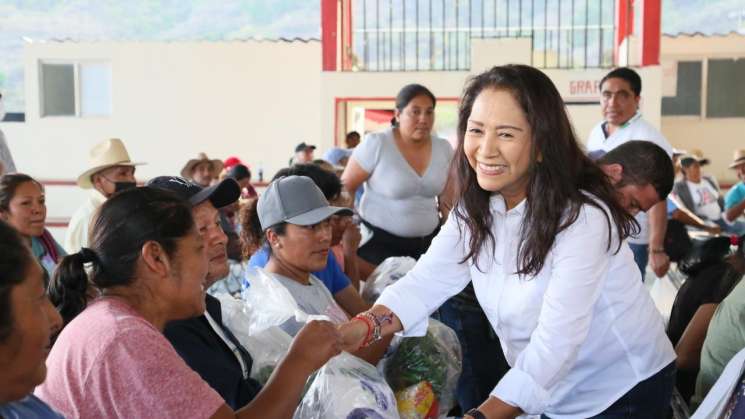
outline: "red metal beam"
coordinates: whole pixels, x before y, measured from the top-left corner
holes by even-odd
[[[633,32],[633,0],[616,0],[616,10],[615,15],[616,19],[615,24],[614,51],[614,62],[618,65],[620,56],[619,58],[620,47],[623,43]]]
[[[322,28],[321,32],[322,46],[322,71],[336,71],[337,53],[337,27],[338,23],[337,8],[337,0],[321,0],[321,24]]]
[[[641,0],[643,4],[642,9],[641,47],[641,66],[659,65],[660,61],[661,18],[661,0]]]

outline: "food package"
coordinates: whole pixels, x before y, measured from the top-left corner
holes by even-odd
[[[399,279],[407,274],[416,264],[416,260],[410,257],[391,257],[384,260],[373,272],[367,279],[362,294],[362,298],[367,302],[371,304],[375,302],[386,287],[394,283]]]
[[[264,386],[274,370],[289,349],[292,339],[286,332],[276,326],[265,327],[259,332],[252,335],[249,331],[250,320],[247,307],[244,302],[226,294],[221,294],[216,297],[221,301],[223,323],[233,334],[249,353],[253,361],[250,376]]]
[[[438,419],[439,410],[437,398],[430,383],[423,381],[418,384],[399,391],[395,393],[399,414],[401,419]]]
[[[245,287],[242,294],[243,301],[247,315],[249,335],[254,335],[269,327],[281,325],[293,318],[297,321],[303,323],[307,321],[307,314],[300,309],[289,291],[277,281],[272,278],[260,268],[246,272]]]
[[[396,401],[392,391],[381,374],[375,367],[351,354],[345,352],[333,358],[323,367],[318,371],[294,415],[294,419],[395,419],[399,418]]]
[[[439,411],[439,415],[446,415],[455,405],[457,383],[462,369],[462,356],[460,344],[454,331],[437,320],[429,319],[427,334],[422,337],[409,337],[402,339],[396,351],[386,359],[383,368],[386,379],[395,393],[404,391],[423,382],[430,383],[436,397]]]

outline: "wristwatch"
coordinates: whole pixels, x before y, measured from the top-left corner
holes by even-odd
[[[467,416],[470,416],[475,419],[487,419],[485,415],[481,412],[478,410],[474,408],[475,409],[472,409],[467,412],[466,413]]]

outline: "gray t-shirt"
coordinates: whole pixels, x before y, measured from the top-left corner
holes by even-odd
[[[333,318],[343,311],[337,304],[330,292],[320,280],[311,274],[309,284],[303,284],[279,274],[266,272],[270,276],[281,284],[287,289],[294,299],[300,310],[310,315],[326,315]],[[281,325],[279,327],[292,336],[295,336],[304,324],[292,318]]]
[[[448,167],[453,155],[452,147],[445,139],[432,137],[432,153],[430,163],[423,176],[419,176],[406,160],[396,145],[392,127],[369,135],[354,150],[352,157],[370,175],[365,184],[365,191],[361,201],[359,210],[363,219],[375,226],[401,237],[421,237],[432,233],[439,223],[439,216],[436,198],[443,190],[447,179]]]

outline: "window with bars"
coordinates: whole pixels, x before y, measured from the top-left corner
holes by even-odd
[[[613,47],[615,12],[615,0],[368,0],[353,1],[351,60],[354,69],[360,71],[427,71],[470,70],[470,39],[529,37],[532,42],[532,65],[543,68],[606,68],[614,66]]]

